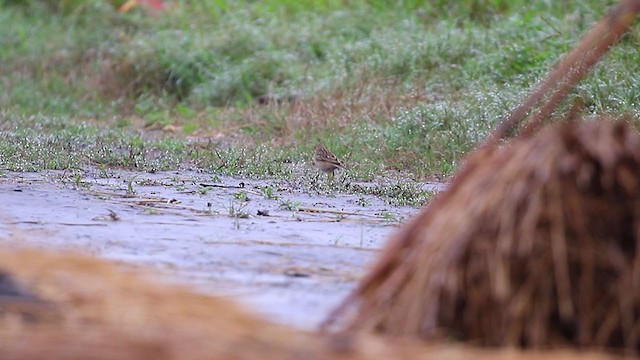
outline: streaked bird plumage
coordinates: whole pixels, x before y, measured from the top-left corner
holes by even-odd
[[[345,167],[339,159],[328,149],[322,144],[318,144],[316,147],[316,151],[314,161],[315,165],[319,170],[328,174],[333,175],[335,170],[339,168],[341,169],[345,169]]]

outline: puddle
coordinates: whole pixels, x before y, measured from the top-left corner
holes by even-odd
[[[194,172],[137,173],[125,171],[110,172],[106,179],[96,169],[83,173],[81,183],[65,172],[8,173],[0,181],[0,200],[6,210],[0,213],[0,238],[46,248],[82,250],[96,256],[157,268],[166,281],[190,284],[200,291],[233,298],[246,304],[247,308],[271,320],[304,329],[313,329],[328,311],[350,291],[386,240],[402,222],[418,212],[419,208],[390,206],[376,197],[357,195],[320,195],[287,188],[272,181],[258,181],[221,178],[213,183],[211,176]],[[429,183],[424,188],[439,190],[443,184]],[[263,189],[266,185],[272,188],[267,194]],[[363,197],[367,205],[361,207]]]

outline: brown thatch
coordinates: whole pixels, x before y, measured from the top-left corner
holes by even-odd
[[[561,345],[583,347],[640,349],[640,162],[640,134],[626,123],[601,120],[552,126],[534,138],[510,144],[494,151],[487,151],[469,160],[464,179],[458,179],[451,189],[397,234],[385,250],[381,259],[355,292],[333,316],[344,315],[343,326],[349,330],[370,330],[394,335],[454,337],[483,345],[510,345],[536,348]]]
[[[573,351],[535,352],[522,352],[514,350],[483,350],[457,345],[399,343],[367,336],[328,339],[316,334],[302,332],[265,322],[246,313],[230,301],[201,295],[180,287],[155,284],[128,270],[98,260],[76,255],[53,254],[32,250],[24,251],[2,248],[0,252],[0,360],[74,360],[117,360],[152,359],[156,360],[255,359],[351,360],[398,359],[505,359],[523,360],[534,359],[592,360],[612,358],[604,354],[592,353],[586,354]]]
[[[635,353],[640,349],[640,263],[636,244],[640,239],[640,136],[627,124],[608,121],[566,124],[548,129],[534,138],[530,138],[553,113],[572,88],[628,29],[640,11],[640,0],[621,0],[604,19],[594,26],[522,103],[514,109],[454,177],[452,184],[390,242],[373,268],[344,302],[330,314],[322,328],[337,327],[343,331],[370,330],[388,334],[429,337],[442,335],[472,341],[477,344],[531,347],[567,346],[626,349]],[[523,119],[536,106],[540,107],[520,129],[520,135],[512,144],[497,148],[500,141],[516,130]]]

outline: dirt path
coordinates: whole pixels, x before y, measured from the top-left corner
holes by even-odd
[[[0,179],[0,199],[5,210],[0,217],[0,240],[50,248],[80,250],[101,257],[155,267],[169,281],[193,284],[200,291],[238,298],[254,311],[272,320],[307,329],[313,328],[328,310],[350,290],[383,243],[399,224],[418,210],[411,207],[392,207],[373,197],[366,197],[351,195],[324,196],[275,185],[267,181],[250,181],[227,178],[212,180],[211,176],[192,172],[147,174],[122,171],[101,173],[97,170],[88,170],[79,175],[64,172],[10,173]],[[425,184],[437,188],[439,184]],[[268,216],[257,215],[266,212]]]

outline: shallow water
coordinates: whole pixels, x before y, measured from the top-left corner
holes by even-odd
[[[209,175],[193,172],[137,173],[126,171],[110,171],[108,177],[96,170],[86,170],[80,180],[68,172],[10,173],[0,179],[0,198],[5,210],[0,213],[0,239],[46,248],[79,250],[101,257],[155,268],[168,281],[191,285],[200,291],[237,299],[253,311],[271,320],[306,329],[313,329],[327,312],[351,290],[388,238],[402,222],[418,212],[419,208],[390,206],[376,197],[357,195],[318,195],[280,185],[274,182],[222,178],[214,183]],[[259,188],[271,186],[279,200],[267,199]],[[296,204],[297,210],[282,208],[283,203]],[[443,184],[424,184],[427,188],[441,189]],[[244,192],[250,201],[241,201],[239,192]],[[257,216],[258,211],[268,212],[268,216]],[[360,206],[363,197],[367,206]],[[132,188],[136,194],[127,194]]]

